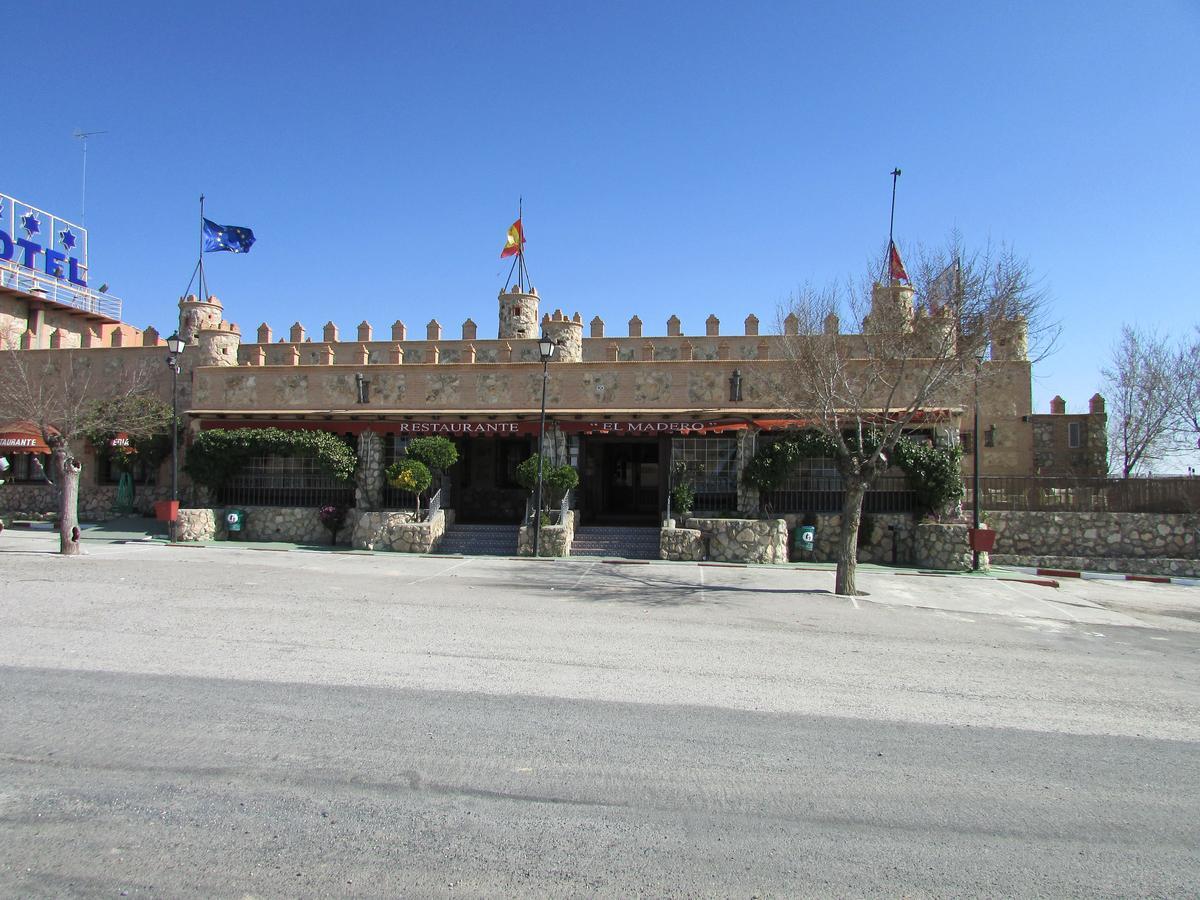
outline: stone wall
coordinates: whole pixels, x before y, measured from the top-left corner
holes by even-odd
[[[687,518],[685,530],[698,530],[706,543],[708,559],[718,561],[764,563],[786,563],[788,559],[787,540],[788,534],[786,522],[782,519],[759,520],[747,519]]]
[[[916,525],[914,547],[916,564],[924,568],[951,571],[970,571],[973,564],[973,555],[969,547],[968,526],[964,524],[951,524],[923,522]],[[987,553],[980,553],[981,569],[988,566]]]
[[[1009,554],[992,554],[991,562],[997,565],[1004,565],[1099,572],[1187,577],[1200,577],[1200,561],[1189,559],[1160,558],[1154,559],[1098,557],[1019,555]]]
[[[411,511],[367,511],[359,515],[353,529],[353,546],[358,549],[411,553],[429,553],[438,545],[445,531],[447,519],[445,511],[440,510],[428,521],[415,521],[415,513]]]
[[[1200,559],[1200,514],[1132,513],[1093,513],[990,511],[986,514],[989,525],[997,531],[996,551],[1007,556],[1066,556],[1096,558],[1169,559]]]
[[[42,483],[30,484],[0,484],[0,514],[7,518],[22,519],[45,519],[52,516],[57,517],[60,501],[60,492],[58,486]],[[117,485],[80,484],[78,505],[78,517],[81,522],[101,522],[114,518],[113,507],[116,499]],[[170,495],[170,485],[152,486],[143,486],[135,488],[134,509],[136,514],[152,516],[154,501],[168,499]]]
[[[905,513],[868,514],[866,527],[860,525],[857,561],[862,562],[889,565],[893,562],[893,538],[896,545],[896,563],[901,565],[912,564],[915,558],[914,548],[915,532],[912,515]],[[792,557],[808,561],[836,562],[839,548],[842,516],[837,514],[818,514],[811,519],[816,531],[813,551],[803,551]],[[783,516],[790,532],[805,522],[805,516],[790,513]]]
[[[660,533],[660,558],[665,560],[686,561],[698,561],[704,559],[704,542],[702,533],[699,529],[683,528],[663,528]]]
[[[180,509],[177,530],[177,541],[209,541],[240,540],[254,542],[281,542],[320,545],[330,545],[330,531],[320,522],[316,508],[259,507],[243,506],[246,513],[243,530],[231,537],[225,522],[226,507]],[[355,509],[347,513],[346,524],[338,533],[337,546],[348,546],[351,542],[352,524],[355,520]]]
[[[541,557],[565,557],[570,555],[571,547],[578,516],[578,511],[571,511],[563,523],[551,525],[543,525],[540,530]],[[534,527],[524,524],[518,531],[518,556],[534,556]]]

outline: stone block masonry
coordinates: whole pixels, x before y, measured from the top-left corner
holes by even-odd
[[[786,563],[788,559],[786,522],[782,519],[757,520],[747,519],[690,518],[685,521],[685,530],[695,530],[701,533],[707,544],[708,559],[715,561],[762,563]]]
[[[243,540],[253,542],[280,542],[317,545],[330,545],[330,531],[319,521],[317,509],[309,507],[301,508],[237,506],[247,512],[240,537],[230,535],[225,522],[225,513],[230,507],[180,509],[177,530],[177,541],[204,541]],[[349,510],[345,524],[338,534],[337,546],[348,546],[351,542],[352,524],[356,518],[355,510]]]
[[[429,521],[415,521],[416,514],[412,511],[384,512],[365,512],[358,516],[353,529],[353,546],[357,549],[410,553],[429,553],[438,545],[446,529],[446,512],[440,509]]]

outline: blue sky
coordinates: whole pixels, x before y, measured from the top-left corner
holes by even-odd
[[[895,229],[900,242],[939,243],[956,227],[969,243],[1008,241],[1040,274],[1066,329],[1062,348],[1036,369],[1035,408],[1059,392],[1078,410],[1100,385],[1099,367],[1125,320],[1179,333],[1200,319],[1194,270],[1200,238],[1197,175],[1200,8],[1195,2],[886,3],[248,4],[57,4],[51,31],[8,40],[8,124],[0,135],[0,190],[65,216],[79,215],[81,158],[72,130],[108,130],[89,144],[87,213],[94,283],[108,281],[132,324],[169,331],[196,255],[198,194],[205,192],[211,219],[254,228],[259,240],[250,255],[208,254],[210,286],[245,332],[266,320],[279,334],[298,318],[312,333],[331,318],[346,332],[364,318],[381,330],[400,317],[416,332],[434,315],[452,336],[468,315],[495,336],[495,296],[508,271],[497,255],[523,194],[529,268],[547,306],[604,318],[613,334],[636,312],[656,334],[674,312],[694,334],[711,311],[735,334],[749,311],[767,321],[796,286],[855,276],[886,239],[891,168],[902,167]]]

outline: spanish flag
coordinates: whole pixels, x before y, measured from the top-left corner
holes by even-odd
[[[525,242],[523,231],[522,221],[519,217],[508,230],[506,238],[506,243],[500,255],[502,259],[523,252],[523,246]]]

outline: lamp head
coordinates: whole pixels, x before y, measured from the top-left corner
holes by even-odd
[[[553,356],[555,349],[555,343],[547,336],[543,335],[539,340],[538,344],[540,357],[543,362],[549,361]]]
[[[169,352],[173,355],[178,355],[183,352],[185,343],[176,332],[167,338],[166,342]]]

